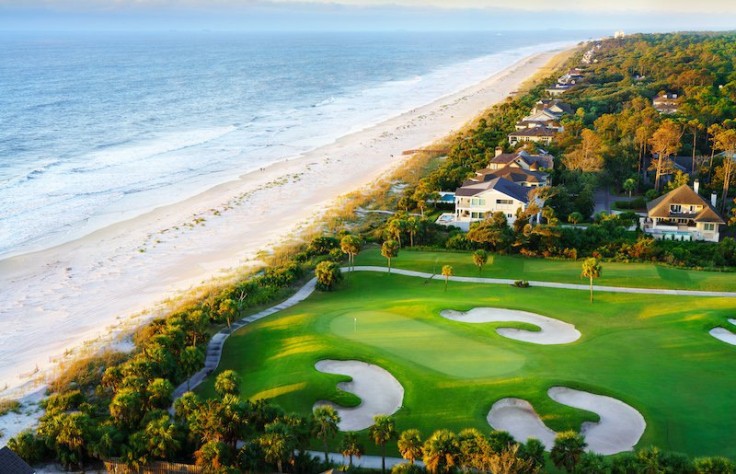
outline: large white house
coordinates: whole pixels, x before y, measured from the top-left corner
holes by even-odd
[[[455,226],[468,231],[470,223],[483,220],[498,212],[503,212],[511,225],[516,219],[517,213],[525,211],[529,203],[529,192],[531,188],[522,186],[502,177],[496,177],[487,181],[474,181],[468,182],[455,191]]]
[[[710,203],[697,193],[698,184],[696,180],[694,189],[687,185],[683,185],[660,197],[647,203],[647,217],[644,223],[643,230],[658,239],[685,240],[699,240],[719,242],[719,227],[725,223],[714,209],[714,202]],[[711,199],[715,202],[715,194]]]

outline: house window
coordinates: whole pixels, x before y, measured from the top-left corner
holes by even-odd
[[[513,217],[513,214],[507,213],[506,216],[509,220],[510,219]]]
[[[679,204],[671,204],[670,207],[670,212],[675,213],[680,213],[681,211],[681,205]]]
[[[711,232],[715,230],[715,224],[713,223],[704,223],[703,227],[704,231],[707,231]]]
[[[471,201],[471,206],[483,206],[486,204],[486,200],[483,198],[472,198]]]
[[[497,199],[496,202],[497,205],[511,205],[513,204],[513,200],[505,199]]]

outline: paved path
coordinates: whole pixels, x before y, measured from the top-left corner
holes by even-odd
[[[379,456],[365,455],[358,458],[353,456],[353,465],[356,467],[360,467],[370,469],[381,469],[382,465],[382,458]],[[347,465],[350,460],[339,453],[328,453],[328,458],[333,464],[340,465]],[[408,463],[408,461],[402,458],[390,457],[386,457],[385,460],[387,470],[389,470],[395,465],[404,463]],[[308,451],[311,455],[320,458],[318,459],[324,460],[324,452],[316,451]],[[415,464],[424,467],[424,463],[421,461],[416,461]]]
[[[230,328],[223,329],[214,335],[208,344],[204,368],[199,371],[175,389],[172,397],[175,401],[186,392],[193,389],[202,383],[206,377],[215,371],[220,361],[224,343],[231,333],[251,323],[293,306],[307,298],[314,292],[317,278],[313,278],[292,296],[283,302],[260,312],[241,319],[233,323]],[[685,290],[636,288],[593,285],[594,291],[624,293],[711,297],[736,297],[736,292],[725,292]],[[454,281],[487,284],[501,284],[508,285],[513,284],[515,280],[509,279],[453,276],[448,279]],[[589,285],[536,281],[529,281],[529,286],[589,291]],[[439,275],[422,272],[392,268],[391,273],[407,276],[429,279],[433,279]],[[387,267],[371,266],[356,266],[353,271],[387,273]],[[342,272],[350,272],[349,268],[343,268]]]
[[[248,324],[266,317],[277,312],[295,305],[302,301],[312,294],[315,289],[316,283],[316,278],[313,278],[288,299],[274,306],[260,312],[241,319],[231,324],[231,328],[224,328],[213,336],[208,345],[206,355],[204,368],[197,372],[186,381],[176,388],[172,395],[173,401],[179,398],[186,392],[193,389],[202,383],[202,381],[216,369],[219,364],[221,357],[224,343],[231,333],[243,327]]]
[[[736,292],[723,292],[691,290],[681,290],[642,288],[619,287],[595,285],[592,287],[596,291],[623,293],[648,294],[687,296],[722,297],[736,297]],[[513,284],[517,280],[509,279],[504,279],[473,277],[451,276],[448,280],[453,281],[487,284],[504,284],[508,285]],[[566,289],[589,291],[589,285],[581,284],[573,284],[538,281],[529,281],[530,286]],[[445,278],[440,275],[436,275],[428,273],[415,271],[392,268],[391,273],[430,279],[436,277],[440,279]],[[355,271],[387,272],[387,267],[369,266],[356,266]]]

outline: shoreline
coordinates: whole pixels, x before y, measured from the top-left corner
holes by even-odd
[[[293,235],[333,206],[340,196],[376,181],[409,158],[401,156],[404,150],[421,148],[456,132],[494,104],[501,101],[563,49],[558,49],[527,56],[476,85],[366,129],[351,134],[294,159],[288,159],[214,187],[182,202],[154,209],[138,217],[108,226],[76,240],[41,251],[0,260],[0,282],[4,289],[0,305],[9,309],[4,333],[0,338],[0,397],[22,395],[43,383],[45,377],[53,377],[58,362],[78,355],[79,347],[95,350],[157,315],[172,296],[257,262],[257,253]]]

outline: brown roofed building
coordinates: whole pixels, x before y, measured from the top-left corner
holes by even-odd
[[[653,106],[656,110],[662,114],[673,114],[678,111],[680,99],[679,99],[677,94],[665,93],[653,99]]]
[[[694,185],[694,189],[687,185],[683,185],[656,199],[647,203],[647,217],[644,227],[644,231],[659,239],[686,240],[700,240],[718,242],[719,238],[719,226],[725,223],[715,210],[714,205],[698,194],[698,181]]]
[[[501,149],[497,147],[495,157],[490,161],[488,169],[496,171],[507,166],[521,168],[527,170],[538,171],[544,169],[554,169],[554,157],[547,153],[543,152],[537,155],[533,155],[523,150],[512,153],[503,153]]]

